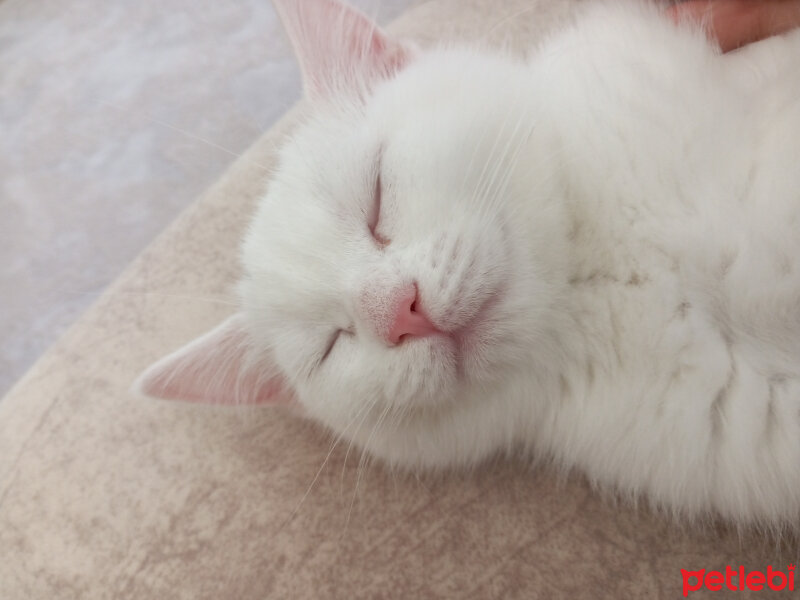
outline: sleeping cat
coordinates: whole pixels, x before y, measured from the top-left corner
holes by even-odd
[[[525,60],[479,47],[439,47],[426,50],[387,36],[362,14],[336,0],[276,0],[275,4],[299,58],[309,101],[304,119],[287,142],[242,247],[241,310],[218,328],[150,367],[137,383],[147,396],[226,403],[297,402],[309,417],[392,465],[418,469],[471,466],[498,452],[548,458],[561,467],[581,469],[593,482],[687,518],[719,515],[738,524],[797,528],[800,518],[800,101],[800,35],[795,32],[726,57],[693,25],[674,26],[655,5],[630,2],[594,3],[567,29],[549,38]]]

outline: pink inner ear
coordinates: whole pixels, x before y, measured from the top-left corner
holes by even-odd
[[[388,37],[365,15],[338,0],[273,0],[275,6],[297,55],[303,74],[307,93],[313,98],[326,97],[338,92],[362,93],[369,90],[375,82],[387,78],[402,68],[411,56],[410,48]]]
[[[224,404],[257,404],[285,402],[292,398],[292,392],[287,382],[272,362],[265,358],[255,359],[242,316],[238,314],[231,317],[216,328],[154,364],[141,375],[136,384],[139,391],[148,396],[165,399]]]

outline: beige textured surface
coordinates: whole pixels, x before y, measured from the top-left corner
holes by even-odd
[[[276,409],[239,410],[136,400],[125,392],[130,380],[151,361],[217,322],[233,309],[223,301],[236,275],[236,244],[255,198],[264,187],[261,165],[271,165],[285,122],[265,137],[147,250],[85,316],[35,366],[0,404],[0,597],[4,600],[135,599],[400,598],[681,598],[680,569],[723,568],[726,564],[764,570],[768,564],[785,567],[787,551],[755,538],[731,533],[682,531],[645,512],[610,505],[577,478],[559,484],[548,470],[506,463],[490,464],[468,475],[455,474],[436,480],[389,473],[379,466],[365,466],[358,475],[359,457],[339,446],[326,458],[331,443],[326,434]],[[475,35],[500,22],[492,37],[500,41],[508,33],[522,46],[574,3],[545,1],[435,0],[412,12],[395,26],[424,40]],[[140,295],[140,290],[162,290],[163,294]],[[725,597],[699,592],[689,597]],[[771,591],[769,598],[792,597]],[[743,591],[736,598],[759,597]]]

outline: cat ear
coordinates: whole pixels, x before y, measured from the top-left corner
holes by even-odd
[[[217,327],[152,365],[134,382],[134,391],[147,396],[164,399],[221,404],[258,404],[287,402],[293,397],[290,387],[275,365],[268,359],[256,359],[241,314],[235,314]]]
[[[340,92],[361,94],[368,91],[375,82],[388,78],[406,65],[413,51],[411,46],[389,38],[364,14],[338,0],[272,0],[297,56],[303,74],[305,93],[313,99],[325,98]]]

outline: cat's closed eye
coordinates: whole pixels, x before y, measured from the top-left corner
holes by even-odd
[[[332,334],[328,340],[324,351],[318,363],[321,364],[327,359],[342,336],[347,335],[351,336],[354,335],[354,329],[349,329],[339,328]]]
[[[343,329],[337,329],[334,333],[329,339],[327,343],[326,347],[319,362],[320,364],[324,362],[328,357],[337,343],[344,331]]]
[[[379,247],[384,247],[389,244],[391,240],[382,235],[378,230],[378,226],[380,221],[382,194],[382,185],[380,173],[376,175],[375,189],[374,187],[372,209],[368,221],[368,228],[373,238]]]

